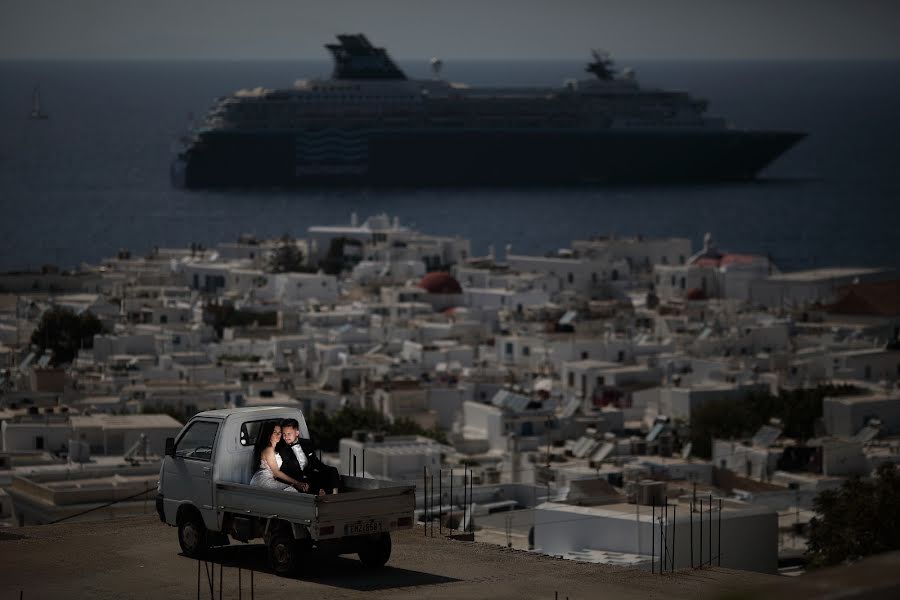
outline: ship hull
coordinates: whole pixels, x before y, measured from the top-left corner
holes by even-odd
[[[332,129],[312,131],[206,131],[178,160],[179,184],[189,188],[325,185],[510,185],[588,183],[650,183],[736,181],[754,179],[760,171],[799,141],[803,133],[727,130],[704,131],[618,130],[579,131],[563,130],[348,130]]]

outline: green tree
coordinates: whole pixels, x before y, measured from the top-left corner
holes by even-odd
[[[817,567],[835,565],[873,554],[900,549],[900,475],[895,463],[885,463],[879,466],[874,480],[866,481],[856,478],[845,481],[840,488],[821,492],[814,501],[814,509],[817,514],[810,522],[807,552],[811,566]]]
[[[305,258],[303,253],[297,245],[296,242],[289,234],[285,233],[280,239],[276,247],[270,256],[268,262],[268,271],[275,273],[300,272],[308,272],[311,270],[305,263]]]
[[[246,327],[255,323],[259,326],[269,327],[277,325],[277,311],[265,311],[261,312],[236,309],[232,304],[216,304],[210,303],[204,306],[204,322],[212,326],[220,338],[225,327]]]
[[[86,311],[78,315],[70,309],[62,307],[54,307],[44,312],[38,325],[31,336],[31,342],[42,351],[51,350],[53,354],[51,362],[55,366],[71,363],[81,348],[93,348],[93,337],[104,332],[104,327],[98,318],[91,313]]]
[[[750,436],[771,419],[776,418],[780,420],[786,436],[804,439],[815,436],[815,424],[823,415],[823,398],[830,396],[844,396],[864,393],[861,389],[847,385],[824,385],[816,388],[789,390],[780,390],[778,396],[767,393],[752,394],[740,400],[721,400],[710,402],[692,410],[690,426],[690,439],[692,443],[692,452],[698,456],[707,458],[711,456],[711,438],[736,438]]]
[[[437,428],[431,429],[425,429],[410,419],[399,419],[393,422],[388,421],[384,416],[374,410],[351,407],[344,407],[330,416],[321,410],[316,410],[306,417],[307,423],[310,433],[316,444],[324,451],[333,452],[338,450],[340,439],[350,437],[354,430],[376,430],[383,431],[389,435],[420,435],[434,439],[441,443],[447,443],[445,433]]]
[[[362,244],[357,240],[344,237],[339,237],[331,239],[326,257],[321,260],[319,265],[323,272],[330,275],[338,275],[344,270],[352,267],[358,260],[358,258],[345,256],[345,248],[349,246],[361,248]]]

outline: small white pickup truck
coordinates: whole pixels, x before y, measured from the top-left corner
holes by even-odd
[[[229,544],[229,537],[244,542],[261,537],[265,541],[273,570],[280,575],[293,574],[304,561],[301,555],[312,550],[334,554],[358,554],[363,565],[376,568],[385,565],[391,554],[390,531],[412,528],[415,502],[415,486],[342,475],[339,494],[320,496],[269,489],[248,485],[253,471],[253,447],[265,421],[293,418],[299,422],[301,437],[310,437],[302,411],[283,407],[252,407],[201,412],[190,419],[176,438],[168,438],[159,478],[156,506],[161,522],[178,528],[179,543],[185,555],[195,557],[202,555],[209,547]]]

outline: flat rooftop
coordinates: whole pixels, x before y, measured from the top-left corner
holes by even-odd
[[[812,282],[825,280],[868,275],[886,272],[891,269],[872,268],[834,267],[836,268],[826,268],[806,270],[778,274],[768,277],[768,281],[805,282]]]
[[[255,598],[314,598],[318,600],[364,598],[426,598],[430,600],[467,598],[512,599],[568,597],[574,599],[619,598],[623,599],[724,597],[763,597],[752,590],[780,581],[774,576],[716,568],[683,571],[666,577],[637,570],[564,560],[487,544],[460,541],[425,537],[420,527],[393,535],[393,552],[386,568],[374,571],[363,569],[355,556],[313,560],[305,578],[277,578],[267,566],[265,547],[260,543],[236,544],[212,550],[206,563],[181,556],[174,528],[160,523],[154,514],[106,521],[10,528],[0,531],[0,552],[4,558],[0,570],[4,589],[12,596],[21,591],[24,598],[193,598],[197,595],[199,571],[200,597],[208,597],[210,580],[214,587],[213,597],[238,598],[239,567],[244,597],[250,598],[251,569]]]

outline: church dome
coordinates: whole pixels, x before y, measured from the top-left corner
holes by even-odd
[[[431,294],[458,294],[462,293],[462,289],[459,283],[453,276],[446,272],[433,272],[425,275],[417,285]]]

